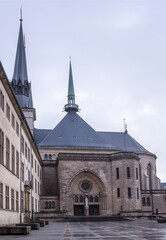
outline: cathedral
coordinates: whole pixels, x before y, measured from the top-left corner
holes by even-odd
[[[160,189],[160,181],[156,174],[156,155],[148,151],[135,140],[127,131],[127,129],[123,132],[108,132],[96,131],[86,122],[79,115],[79,107],[76,103],[71,61],[70,60],[69,72],[67,102],[64,106],[66,114],[60,122],[55,124],[54,129],[38,129],[33,126],[36,119],[36,111],[33,105],[33,98],[31,88],[31,84],[28,80],[25,49],[24,45],[23,34],[22,19],[20,19],[20,26],[13,77],[11,82],[9,82],[1,63],[0,66],[0,224],[5,224],[23,222],[29,218],[32,219],[36,216],[40,218],[51,218],[71,216],[106,216],[119,215],[131,217],[146,217],[166,214],[166,190]]]

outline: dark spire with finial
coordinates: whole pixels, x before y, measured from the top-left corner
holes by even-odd
[[[71,57],[70,60],[69,75],[68,91],[68,102],[65,106],[65,108],[64,106],[66,112],[68,112],[72,110],[76,112],[79,111],[79,107],[76,103],[75,105],[75,97],[74,88],[73,79],[72,72],[71,61]]]
[[[26,62],[25,43],[24,37],[23,35],[22,20],[23,22],[22,15],[22,10],[21,8],[20,15],[20,25],[18,41],[16,55],[14,70],[13,76],[11,84],[17,99],[21,108],[33,108],[32,94],[31,91],[31,83],[28,82],[27,66]]]

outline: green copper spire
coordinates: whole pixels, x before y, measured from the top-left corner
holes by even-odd
[[[79,108],[77,104],[75,104],[75,96],[74,89],[73,78],[72,74],[71,59],[70,61],[69,76],[68,91],[68,104],[65,105],[65,111],[68,112],[72,110],[74,110],[76,113],[79,109]]]

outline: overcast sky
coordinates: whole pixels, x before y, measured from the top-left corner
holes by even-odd
[[[75,86],[76,102],[81,110],[79,115],[97,131],[123,131],[123,118],[126,119],[129,134],[148,150],[157,155],[157,173],[162,181],[166,181],[166,0],[160,0],[51,0],[0,0],[0,59],[10,80],[12,79],[19,28],[20,9],[21,5],[23,9],[23,29],[26,41],[26,52],[29,81],[32,83],[33,99],[37,114],[37,120],[35,124],[36,128],[54,128],[64,116],[63,107],[67,101],[68,78],[69,72],[69,59],[71,55],[72,61],[73,77]]]

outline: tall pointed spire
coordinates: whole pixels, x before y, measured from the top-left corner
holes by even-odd
[[[16,55],[15,61],[14,70],[13,76],[11,84],[13,88],[15,94],[21,108],[33,108],[33,104],[31,90],[31,85],[28,81],[27,67],[26,60],[25,46],[23,33],[22,20],[23,22],[22,15],[22,10],[21,8],[20,19],[20,25],[18,41]]]
[[[71,58],[70,60],[69,75],[68,91],[68,104],[65,105],[65,111],[68,112],[72,110],[76,112],[79,111],[79,107],[76,103],[75,105],[75,99],[74,86],[72,73]]]

